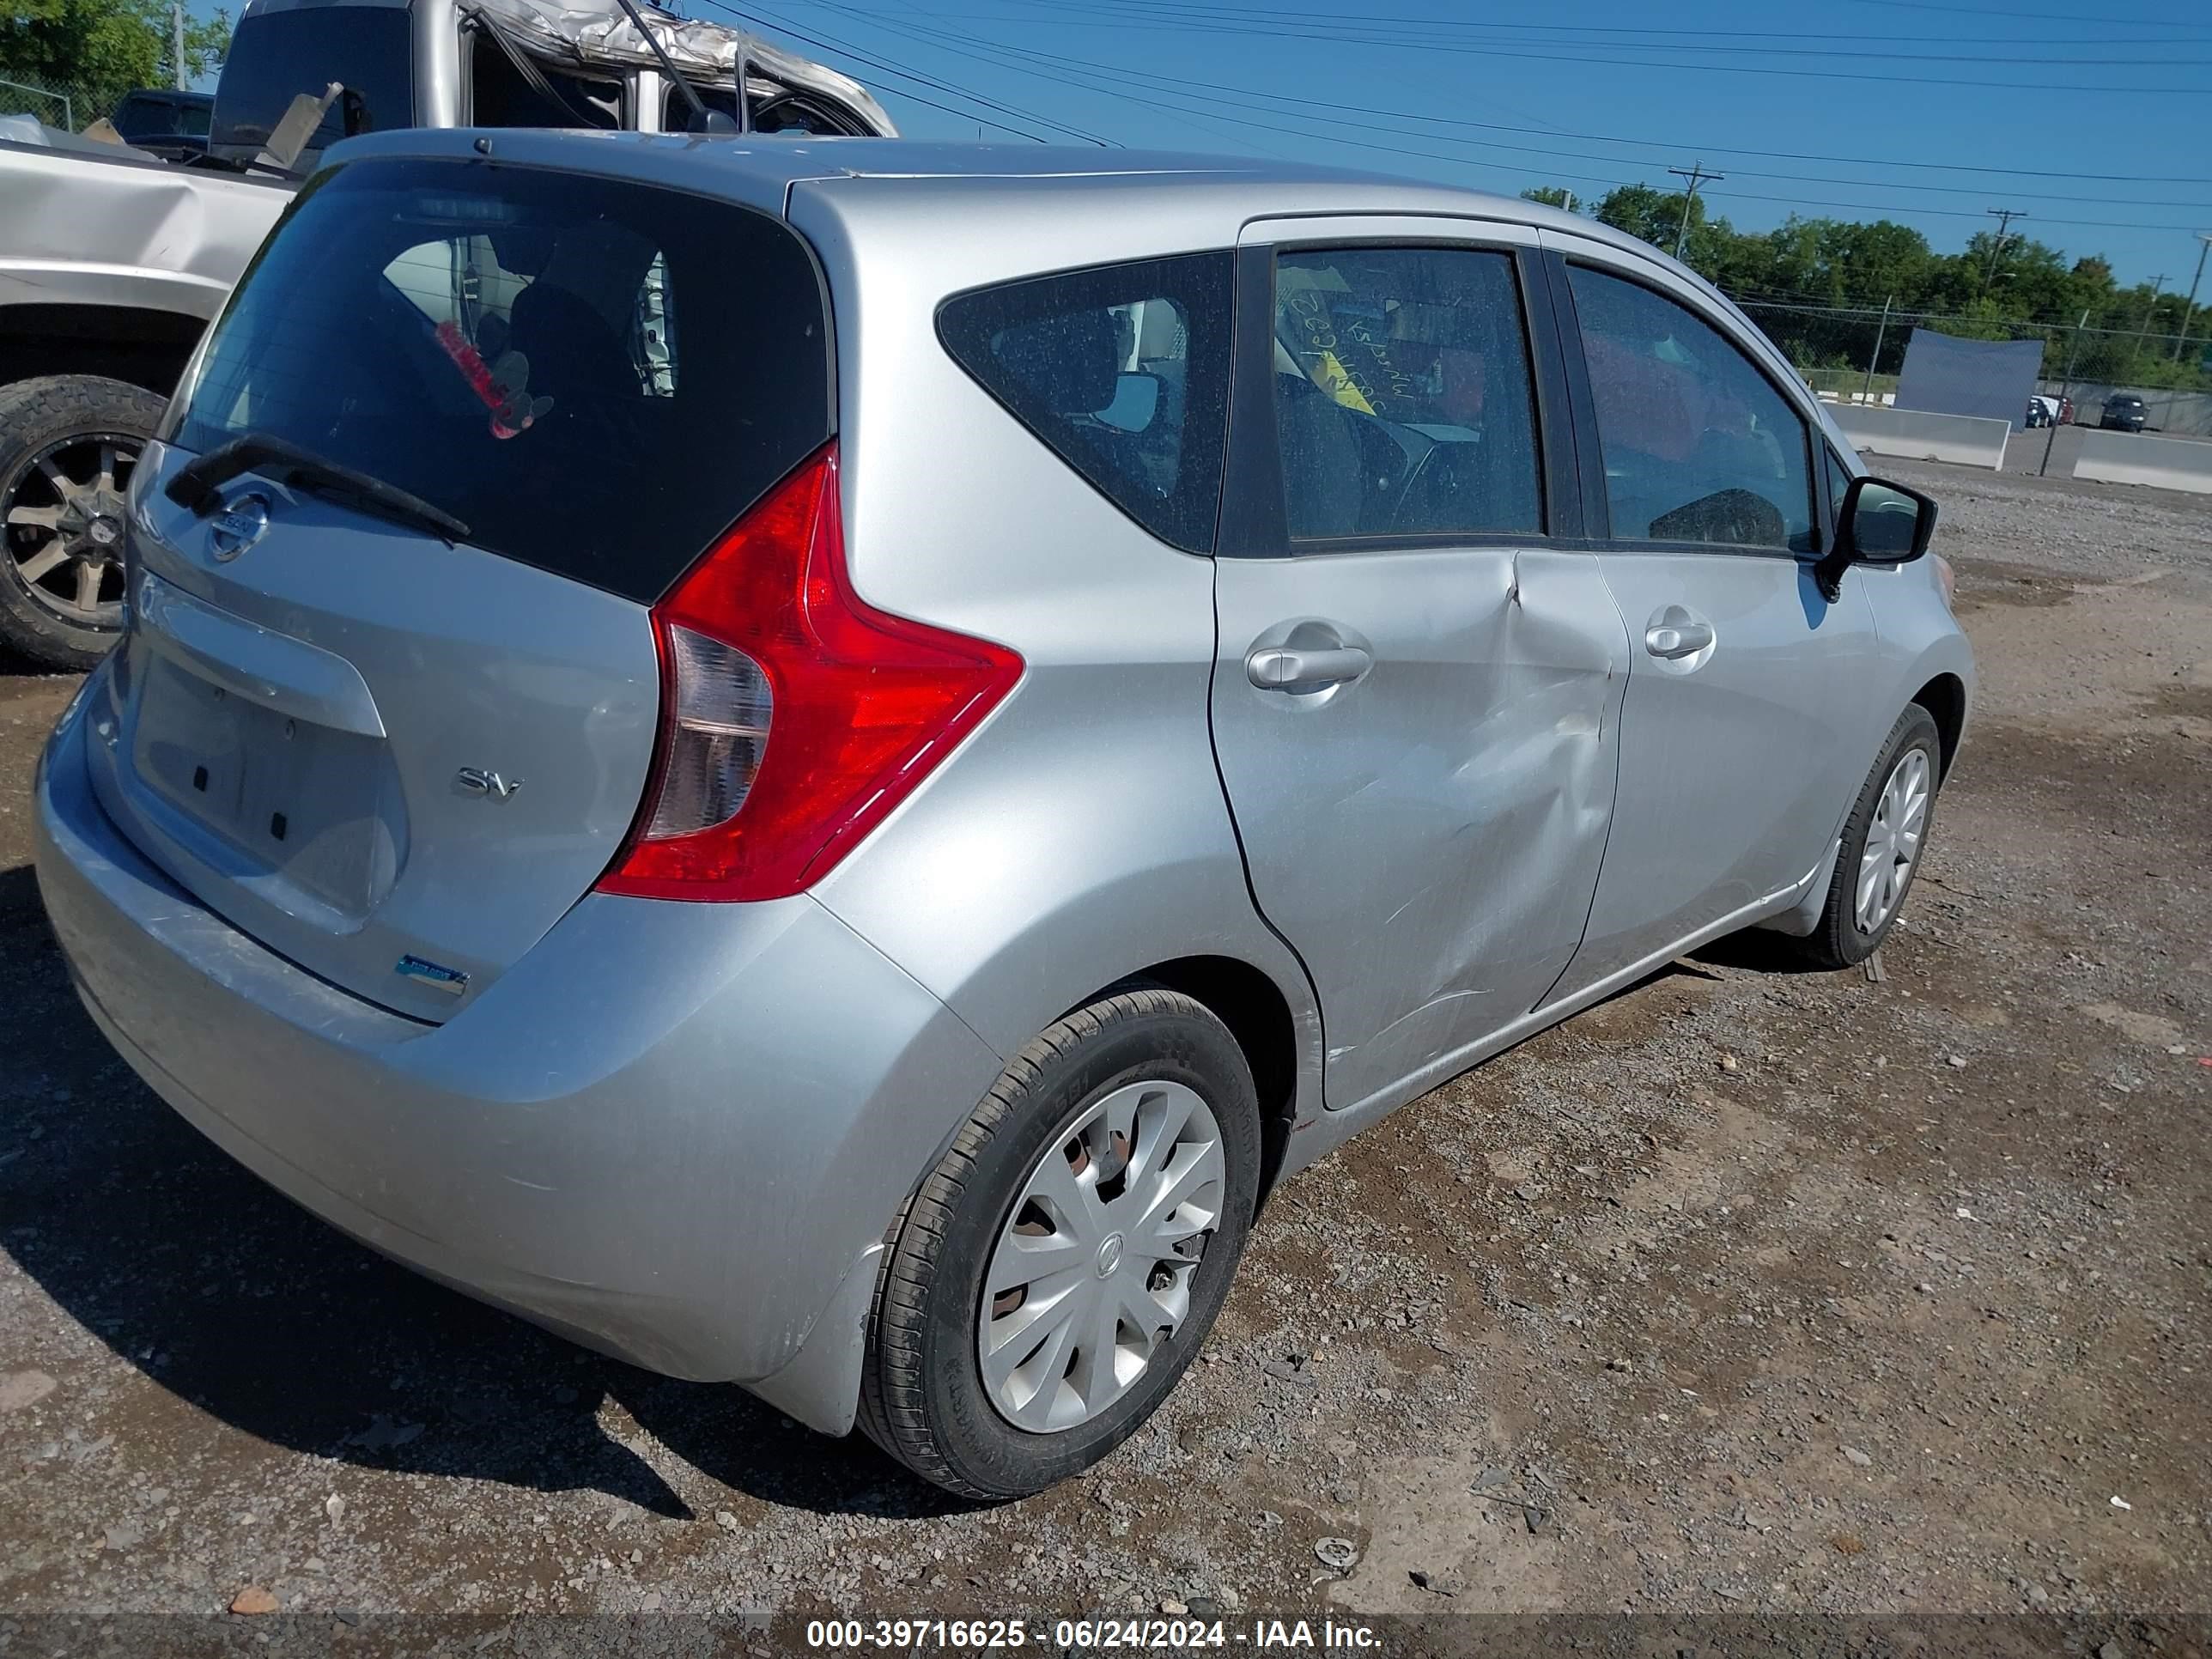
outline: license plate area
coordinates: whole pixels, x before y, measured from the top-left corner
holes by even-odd
[[[352,922],[362,920],[390,890],[397,875],[404,821],[386,741],[295,718],[206,681],[167,656],[155,655],[149,665],[139,701],[131,757],[137,776],[162,801],[246,862],[247,873],[272,875]]]

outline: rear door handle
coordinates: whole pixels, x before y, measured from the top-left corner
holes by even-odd
[[[1709,623],[1695,621],[1650,627],[1645,635],[1648,653],[1662,659],[1676,659],[1693,655],[1712,645],[1715,639],[1714,630]]]
[[[1261,690],[1306,690],[1356,679],[1370,669],[1374,659],[1367,649],[1348,646],[1326,649],[1303,649],[1284,647],[1269,647],[1254,650],[1246,659],[1248,680]]]

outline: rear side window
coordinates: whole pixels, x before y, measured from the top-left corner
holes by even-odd
[[[1690,310],[1637,283],[1574,264],[1570,277],[1598,426],[1613,538],[1750,546],[1804,553],[1816,551],[1808,427],[1802,418],[1742,351]]]
[[[1227,403],[1233,255],[1220,252],[1092,269],[1003,285],[957,296],[939,309],[939,337],[955,359],[1060,459],[1153,535],[1186,552],[1211,552],[1219,501]]]
[[[301,93],[320,98],[333,81],[343,86],[344,95],[332,102],[307,148],[319,150],[352,134],[413,125],[411,11],[404,6],[335,5],[250,14],[240,21],[228,50],[217,92],[211,143],[258,149]]]
[[[376,161],[347,164],[310,182],[254,263],[219,323],[174,428],[174,442],[201,453],[249,432],[277,436],[410,492],[464,521],[475,544],[647,603],[656,599],[721,530],[832,433],[826,303],[809,254],[781,223],[742,207],[624,182],[467,161]]]

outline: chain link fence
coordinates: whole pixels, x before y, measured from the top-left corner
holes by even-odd
[[[1915,329],[1971,340],[2038,342],[2041,348],[2041,368],[2033,390],[2048,406],[2032,404],[2027,398],[2009,415],[2016,429],[2040,424],[2053,416],[2063,422],[2095,426],[2108,420],[2133,430],[2138,416],[2126,399],[2141,399],[2140,429],[2181,436],[2212,436],[2212,339],[2110,326],[2063,325],[1761,301],[1738,301],[1789,358],[1811,388],[1826,400],[1895,405],[1905,353]]]
[[[30,115],[45,125],[76,133],[94,120],[111,112],[102,106],[106,101],[89,94],[82,87],[35,79],[0,70],[0,116]]]

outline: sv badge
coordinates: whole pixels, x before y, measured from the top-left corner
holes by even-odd
[[[507,780],[497,772],[465,766],[458,770],[454,779],[455,786],[464,793],[501,801],[513,798],[523,786],[523,779]]]

